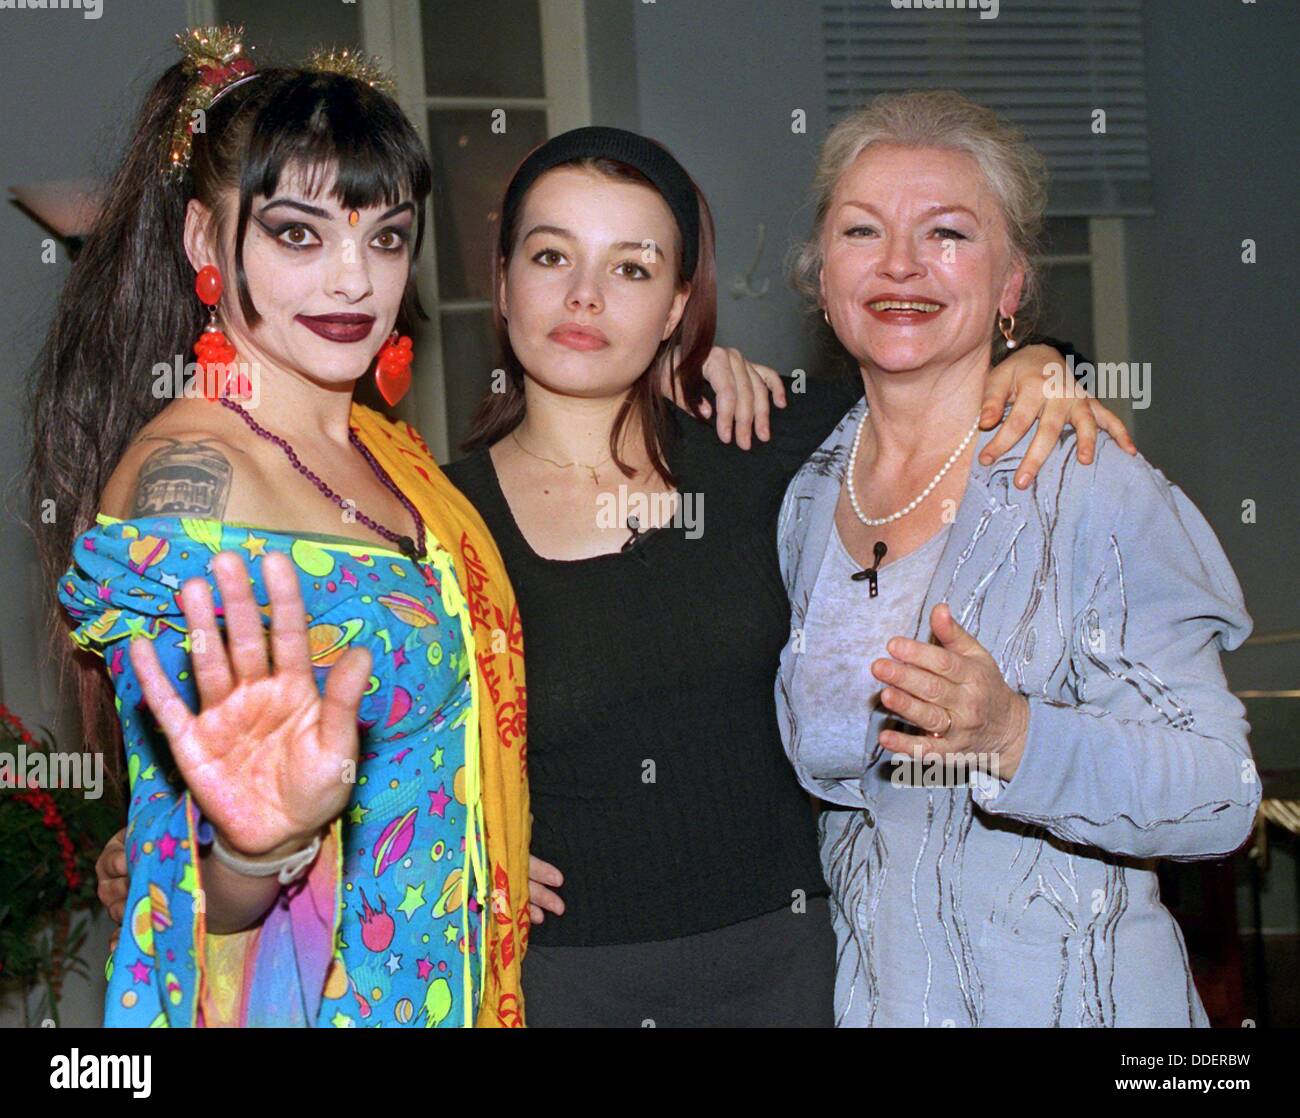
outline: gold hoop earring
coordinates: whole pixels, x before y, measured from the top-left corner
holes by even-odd
[[[1014,349],[1018,344],[1017,340],[1012,336],[1015,328],[1015,318],[1013,313],[1005,318],[999,313],[997,320],[997,325],[1006,343],[1008,349]]]

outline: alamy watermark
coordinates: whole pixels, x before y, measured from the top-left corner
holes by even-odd
[[[1057,361],[1044,366],[1043,372],[1045,383],[1044,395],[1048,398],[1082,398],[1085,394],[1099,400],[1127,399],[1132,401],[1132,406],[1136,411],[1150,406],[1151,362],[1076,362],[1073,354],[1069,354],[1064,367]],[[1065,376],[1068,371],[1074,378],[1073,383]]]
[[[0,787],[8,789],[38,788],[43,789],[82,789],[86,799],[99,799],[103,793],[104,754],[97,752],[52,752],[38,749],[28,752],[25,743],[20,742],[15,753],[0,753]]]
[[[936,752],[924,753],[918,748],[911,754],[895,753],[890,759],[890,782],[897,787],[956,787],[982,782],[981,774],[997,779],[1000,771],[1001,758],[998,753],[975,752]]]
[[[1000,0],[890,0],[892,8],[896,10],[964,10],[979,11],[979,19],[994,19],[998,17]]]
[[[102,15],[103,0],[0,0],[0,11],[7,10],[81,10],[84,19],[97,21]]]
[[[155,399],[207,398],[214,399],[223,394],[251,409],[256,408],[260,400],[260,366],[257,362],[249,363],[237,361],[226,364],[214,363],[206,367],[194,361],[185,362],[178,354],[172,361],[155,363],[152,370],[153,382],[151,390]]]
[[[598,494],[596,522],[598,529],[619,528],[626,526],[633,516],[638,526],[665,526],[670,522],[675,527],[684,527],[686,539],[699,539],[703,532],[704,493],[670,492],[650,494],[629,491],[627,485],[620,485],[616,494],[607,492]]]

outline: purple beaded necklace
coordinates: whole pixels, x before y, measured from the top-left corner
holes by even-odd
[[[419,560],[425,553],[426,537],[425,526],[415,507],[391,478],[354,431],[349,428],[349,440],[367,462],[377,477],[394,495],[408,512],[416,526],[417,539],[396,533],[367,516],[353,505],[352,510],[361,523],[392,543],[399,551],[413,561]],[[294,468],[324,495],[342,509],[348,510],[349,504],[312,471],[302,463],[288,441],[260,426],[242,406],[225,396],[220,396],[220,403],[240,416],[256,435],[275,444],[283,451]]]

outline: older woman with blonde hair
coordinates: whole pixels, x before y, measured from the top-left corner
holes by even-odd
[[[851,1026],[1206,1026],[1178,926],[1160,901],[1154,860],[1225,857],[1246,840],[1259,799],[1242,705],[1227,688],[1218,653],[1241,645],[1252,628],[1237,580],[1211,528],[1181,490],[1150,464],[1100,435],[1094,469],[1080,469],[1074,433],[1061,435],[1027,489],[1011,483],[1027,463],[1029,435],[999,455],[978,421],[992,359],[1032,317],[1035,239],[1047,197],[1042,159],[997,115],[950,91],[884,95],[840,122],[825,141],[816,180],[815,228],[797,263],[798,277],[860,368],[866,393],[791,482],[782,507],[778,543],[793,616],[776,690],[784,743],[803,785],[829,804],[818,824],[838,946],[836,1023]]]

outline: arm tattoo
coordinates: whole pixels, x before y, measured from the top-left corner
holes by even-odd
[[[167,444],[148,456],[140,468],[131,511],[131,517],[181,514],[218,520],[222,518],[230,491],[232,465],[210,438],[187,442],[167,438]]]

